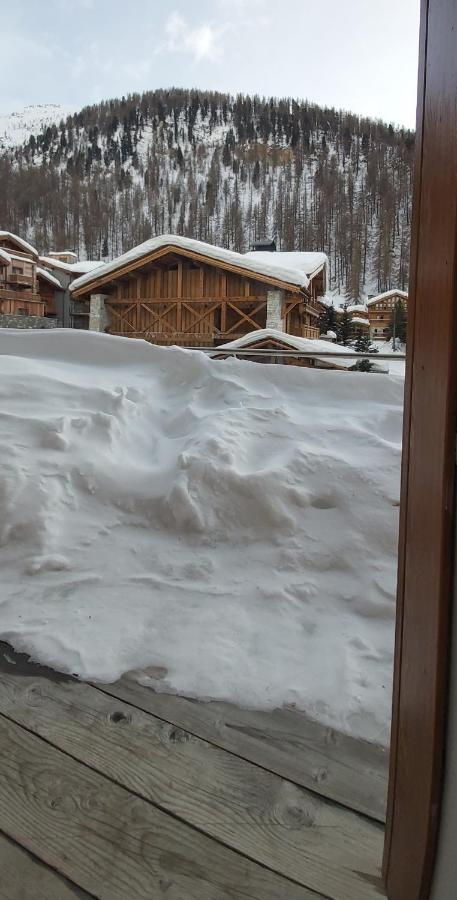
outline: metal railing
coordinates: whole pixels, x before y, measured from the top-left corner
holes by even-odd
[[[224,346],[216,347],[203,347],[196,346],[184,348],[191,350],[198,350],[207,354],[214,355],[235,356],[271,356],[301,358],[315,358],[322,359],[329,358],[334,360],[339,357],[341,360],[348,359],[352,359],[356,360],[367,359],[373,362],[381,360],[391,361],[396,360],[406,360],[406,355],[397,351],[389,353],[348,352],[342,353],[337,350],[331,351],[324,351],[316,350],[312,351],[292,350],[286,350],[271,348],[225,348]]]

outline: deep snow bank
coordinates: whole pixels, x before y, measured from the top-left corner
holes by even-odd
[[[129,670],[146,670],[142,677],[159,689],[262,707],[294,704],[325,723],[371,739],[385,741],[388,734],[394,622],[394,598],[403,382],[383,375],[318,371],[229,360],[215,362],[198,353],[90,333],[55,330],[51,333],[0,331],[0,438],[3,463],[0,478],[0,563],[1,569],[0,636],[39,661],[86,678],[110,681]]]

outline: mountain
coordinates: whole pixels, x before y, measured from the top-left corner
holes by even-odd
[[[38,134],[48,127],[65,119],[76,110],[72,107],[55,104],[44,104],[42,105],[32,105],[25,107],[21,110],[7,114],[0,114],[0,149],[10,148],[22,144],[29,139],[31,134]]]
[[[330,258],[330,291],[354,300],[391,287],[407,288],[414,133],[375,120],[301,101],[172,89],[151,91],[89,106],[59,122],[46,122],[20,146],[0,152],[0,225],[27,237],[43,251],[68,247],[89,258],[110,258],[156,234],[173,231],[244,252],[259,238],[274,237],[280,250],[324,250]]]

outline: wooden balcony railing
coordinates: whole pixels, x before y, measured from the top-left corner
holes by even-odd
[[[43,302],[40,295],[26,290],[23,291],[1,286],[0,289],[0,300],[20,300],[39,303]]]
[[[6,284],[15,284],[28,285],[32,286],[33,282],[33,274],[28,275],[22,274],[12,273],[7,275]]]
[[[320,335],[320,330],[318,327],[306,325],[302,325],[301,334],[302,338],[318,339]]]

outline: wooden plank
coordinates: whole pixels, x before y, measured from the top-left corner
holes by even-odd
[[[285,778],[379,821],[384,821],[387,787],[388,754],[385,748],[352,738],[325,727],[294,710],[255,711],[220,702],[199,702],[178,696],[157,693],[140,685],[132,678],[125,677],[116,683],[102,686],[104,691],[155,715],[170,723],[261,766]]]
[[[209,257],[181,248],[173,248],[169,246],[153,252],[138,260],[133,261],[115,272],[104,276],[94,276],[93,280],[73,292],[74,298],[86,293],[90,294],[95,288],[110,282],[139,267],[143,267],[167,255],[172,251],[177,256],[182,256],[208,268],[217,268],[240,275],[243,280],[255,274],[245,268]],[[291,284],[273,276],[266,276],[256,272],[255,279],[259,283],[270,284],[293,292],[302,293],[302,289],[297,285]]]
[[[0,900],[90,900],[91,895],[87,893],[54,871],[4,835],[0,834]]]
[[[0,829],[75,883],[102,900],[147,900],[165,895],[172,900],[313,900],[315,894],[243,857],[141,799],[0,715]],[[133,769],[137,760],[131,759],[130,764]]]
[[[4,673],[0,679],[0,712],[49,741],[58,748],[236,850],[305,886],[322,891],[329,896],[364,900],[378,895],[371,882],[380,876],[383,836],[383,828],[351,812],[322,800],[317,796],[154,717],[111,698],[92,686],[73,681],[62,684],[43,678]]]
[[[183,289],[183,265],[181,260],[178,264],[177,277],[177,296],[180,300],[182,297]]]
[[[385,869],[389,896],[394,900],[421,900],[430,894],[440,817],[448,695],[449,637],[455,590],[455,470],[457,375],[455,345],[457,278],[457,145],[455,139],[457,124],[456,88],[457,78],[457,0],[421,0],[421,20],[409,310],[402,475],[397,616],[391,766]]]

